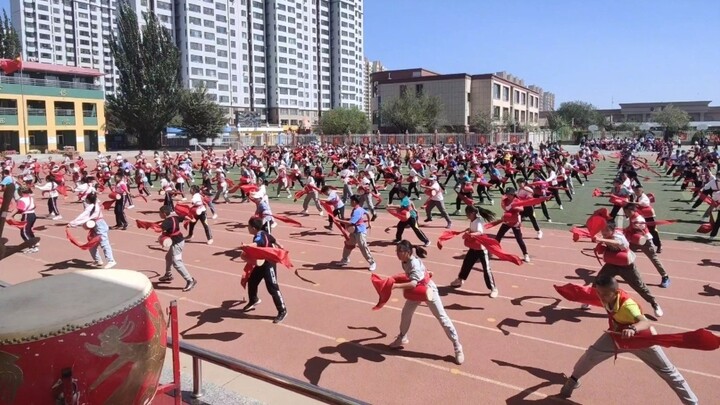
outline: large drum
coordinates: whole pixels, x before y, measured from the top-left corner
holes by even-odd
[[[161,306],[148,278],[140,272],[124,270],[86,270],[26,282],[3,289],[0,295],[0,396],[0,404],[51,405],[58,403],[98,405],[104,404],[133,405],[148,404],[154,396],[162,369],[166,350],[166,326]],[[68,400],[68,393],[74,397],[75,401]]]

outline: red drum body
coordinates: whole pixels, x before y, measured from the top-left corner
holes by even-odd
[[[70,370],[79,403],[88,405],[112,404],[144,405],[150,403],[156,392],[166,351],[166,326],[161,306],[149,280],[142,273],[124,270],[90,270],[74,272],[27,282],[6,288],[0,298],[0,305],[5,309],[0,316],[0,373],[3,383],[0,387],[0,404],[52,405],[57,404],[64,387],[59,382],[64,371]]]
[[[112,192],[111,191],[110,196],[109,194],[110,199],[119,200],[122,198],[122,195],[118,193]]]

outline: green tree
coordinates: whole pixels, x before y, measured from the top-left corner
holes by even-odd
[[[336,108],[323,113],[320,120],[320,129],[325,134],[363,134],[368,132],[369,128],[369,121],[366,114],[362,111],[356,108]]]
[[[2,19],[0,23],[0,58],[7,59],[14,59],[21,56],[22,52],[22,47],[20,38],[7,15],[4,9]]]
[[[226,122],[226,119],[220,106],[208,97],[205,85],[192,89],[185,89],[181,91],[179,110],[181,119],[179,126],[188,137],[203,139],[208,138],[215,138],[222,130]]]
[[[138,138],[139,148],[152,149],[159,147],[161,134],[178,111],[180,88],[178,77],[180,64],[179,52],[172,39],[171,33],[160,25],[155,13],[144,13],[145,26],[140,30],[136,14],[125,0],[120,6],[117,22],[117,33],[113,35],[110,46],[119,74],[119,87],[116,95],[108,96],[106,107],[109,112],[125,130],[127,135],[132,135]]]
[[[585,130],[591,125],[598,125],[600,122],[600,115],[592,104],[580,101],[563,102],[556,112],[562,118],[564,122],[569,124],[573,128],[577,128]]]
[[[422,94],[418,95],[410,95],[406,93],[382,106],[380,110],[380,114],[382,127],[393,131],[414,133],[424,131],[434,131],[438,126],[440,115],[442,108],[439,98]]]
[[[486,134],[493,132],[493,120],[490,114],[486,111],[482,111],[477,114],[471,117],[470,124],[470,130],[477,133]]]
[[[672,105],[668,105],[661,111],[653,115],[653,119],[658,123],[665,127],[668,135],[674,135],[680,130],[685,128],[690,121],[690,117],[688,113]]]

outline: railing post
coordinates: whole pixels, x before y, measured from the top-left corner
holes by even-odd
[[[193,389],[191,394],[191,398],[197,399],[203,396],[202,389],[202,361],[198,357],[192,356],[193,378]]]

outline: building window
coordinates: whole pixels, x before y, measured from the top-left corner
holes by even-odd
[[[524,105],[526,104],[526,95],[527,94],[523,93],[521,95],[521,104]]]
[[[500,84],[495,84],[497,83],[493,84],[493,98],[499,100],[501,96],[501,88]]]
[[[400,85],[399,89],[400,91],[400,96],[405,96],[407,93],[407,86],[405,85]]]
[[[501,120],[501,110],[499,106],[495,106],[493,109],[493,119],[496,120]],[[499,96],[499,85],[498,87],[498,98]]]
[[[509,90],[510,90],[509,87],[507,87],[503,86],[503,100],[506,101],[510,101]]]
[[[416,91],[416,95],[417,97],[421,97],[423,95],[423,91],[424,87],[423,84],[417,84],[415,89]]]

